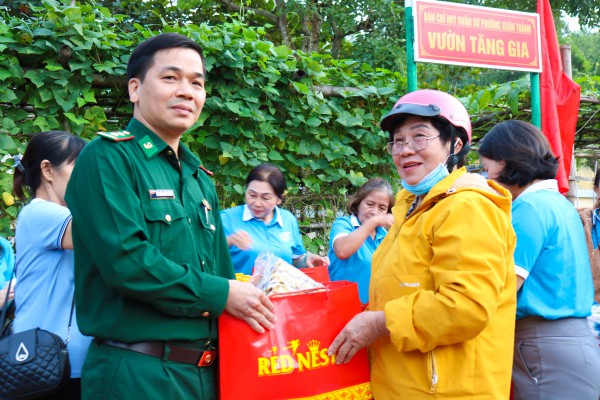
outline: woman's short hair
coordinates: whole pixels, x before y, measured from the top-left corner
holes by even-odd
[[[15,168],[13,180],[13,191],[16,196],[22,200],[26,200],[24,191],[24,187],[28,187],[31,194],[34,198],[37,190],[41,183],[42,179],[41,162],[47,159],[54,168],[59,168],[65,163],[70,163],[75,161],[78,157],[86,142],[81,138],[64,131],[46,131],[34,135],[29,142],[23,155],[20,161],[22,168]]]
[[[554,157],[547,139],[537,127],[525,121],[511,120],[502,122],[494,126],[484,137],[480,142],[478,151],[481,156],[497,161],[505,161],[504,168],[496,180],[500,183],[512,186],[522,187],[538,179],[555,179],[558,166],[558,158]]]
[[[286,181],[283,172],[276,166],[269,163],[263,163],[253,168],[250,172],[246,180],[246,185],[249,185],[253,181],[266,182],[270,184],[275,194],[282,200],[287,187]]]
[[[392,188],[389,182],[384,179],[378,178],[373,178],[364,183],[350,199],[347,205],[347,212],[352,215],[357,215],[360,204],[368,195],[374,191],[382,191],[386,193],[389,199],[388,212],[391,212],[391,208],[394,206],[395,200]]]

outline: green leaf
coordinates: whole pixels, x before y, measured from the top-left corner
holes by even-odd
[[[233,187],[236,193],[240,194],[244,194],[245,192],[244,188],[239,184],[237,184],[233,186]]]
[[[95,95],[93,90],[89,90],[91,91],[84,92],[83,96],[86,102],[91,103],[96,103]]]
[[[240,112],[240,108],[239,104],[230,102],[226,102],[225,105],[229,110],[236,114],[239,114]]]
[[[41,116],[39,116],[35,118],[33,122],[33,125],[37,126],[41,129],[39,130],[45,131],[50,129],[48,124],[46,118]]]
[[[313,127],[317,127],[321,125],[322,123],[322,122],[319,118],[309,117],[306,122],[309,126]]]
[[[90,60],[78,61],[74,60],[70,60],[69,62],[69,66],[71,71],[82,70],[86,70],[92,65],[92,61]]]
[[[279,58],[287,58],[292,55],[292,50],[288,47],[283,45],[275,47],[271,50],[275,56],[276,55]]]
[[[517,115],[519,108],[519,89],[515,88],[512,88],[507,94],[507,100],[512,113]]]
[[[302,94],[308,94],[309,89],[308,88],[307,86],[298,82],[292,82],[292,84],[297,91]]]
[[[44,85],[43,76],[41,72],[40,71],[32,70],[28,70],[24,75],[24,77],[30,80],[35,86],[39,88]]]
[[[52,59],[46,61],[46,65],[45,68],[49,71],[58,71],[64,69],[56,60],[52,60]]]
[[[252,42],[256,40],[257,39],[257,35],[255,31],[248,29],[244,29],[244,34],[243,32],[244,37],[247,41]]]
[[[256,44],[256,48],[261,51],[266,53],[267,52],[271,49],[272,45],[269,43],[263,42],[259,42]]]
[[[54,96],[52,92],[49,88],[45,87],[43,87],[38,91],[38,95],[39,95],[42,102],[47,102],[52,99],[54,98]]]
[[[54,36],[54,32],[48,29],[44,28],[40,28],[36,29],[32,32],[33,36]]]
[[[268,159],[272,161],[284,161],[284,159],[279,152],[275,151],[276,150],[271,150],[268,154]]]
[[[17,147],[15,142],[13,138],[9,135],[2,133],[0,133],[0,148],[4,149],[5,150],[15,150]],[[3,126],[5,127],[6,122],[7,118],[5,118],[3,122]],[[14,124],[14,123],[11,119],[10,121]]]
[[[363,119],[357,116],[353,116],[346,112],[344,114],[337,119],[336,118],[336,122],[346,127],[360,126],[363,122]]]
[[[68,118],[69,120],[73,122],[77,125],[83,125],[87,123],[87,120],[83,118],[78,118],[75,114],[68,112],[63,114],[65,115],[64,116]]]
[[[485,90],[481,94],[481,95],[478,100],[478,106],[480,110],[483,110],[487,108],[493,100],[493,96],[490,91]]]

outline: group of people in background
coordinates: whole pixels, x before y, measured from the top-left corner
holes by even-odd
[[[189,38],[171,33],[155,36],[138,45],[128,61],[128,90],[135,111],[126,131],[104,135],[88,144],[67,132],[53,131],[36,134],[15,164],[14,192],[23,199],[27,187],[31,198],[19,215],[16,228],[15,332],[39,326],[64,337],[74,300],[76,316],[70,330],[71,383],[55,399],[117,399],[140,398],[171,399],[216,399],[216,369],[211,357],[216,349],[218,317],[225,311],[244,321],[259,334],[276,324],[272,302],[252,284],[235,280],[235,272],[251,274],[256,257],[266,249],[299,269],[327,265],[332,280],[353,280],[366,310],[351,319],[328,348],[338,363],[346,363],[360,350],[369,347],[374,399],[452,399],[566,399],[597,400],[600,396],[600,350],[585,320],[600,289],[599,223],[598,206],[580,213],[558,192],[555,178],[557,163],[543,134],[533,125],[518,121],[500,122],[479,143],[478,152],[489,179],[466,172],[465,163],[473,139],[469,114],[460,101],[449,94],[434,90],[419,90],[402,96],[382,120],[380,128],[390,136],[387,148],[403,185],[396,197],[388,180],[371,178],[348,200],[347,212],[331,225],[328,256],[306,252],[296,217],[281,207],[287,187],[284,172],[272,163],[253,167],[246,180],[245,204],[220,211],[212,175],[179,139],[198,119],[206,98],[203,50]],[[0,289],[11,279],[12,268],[0,265]],[[6,289],[0,300],[13,297]],[[593,185],[598,190],[599,172]]]

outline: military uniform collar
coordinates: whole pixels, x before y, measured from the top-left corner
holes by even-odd
[[[150,129],[142,123],[133,117],[127,127],[127,131],[131,132],[135,134],[135,139],[142,151],[148,159],[152,159],[158,154],[167,148],[168,146],[163,140]]]
[[[142,151],[148,159],[151,159],[162,152],[171,148],[161,138],[150,129],[138,120],[134,118],[132,118],[127,127],[127,131],[135,133],[136,140]],[[179,152],[178,157],[182,163],[189,165],[192,170],[197,170],[200,165],[200,161],[187,147],[184,143],[180,141],[179,146]]]

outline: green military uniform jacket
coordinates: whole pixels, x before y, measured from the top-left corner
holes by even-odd
[[[132,119],[126,130],[135,136],[130,141],[127,133],[96,139],[86,146],[77,161],[67,189],[66,202],[73,215],[73,237],[75,253],[75,272],[77,319],[80,330],[86,335],[126,342],[158,340],[198,341],[217,338],[216,318],[223,312],[229,291],[229,279],[234,279],[234,272],[221,222],[216,192],[213,183],[201,167],[200,160],[180,143],[178,158],[168,145],[139,121]]]

